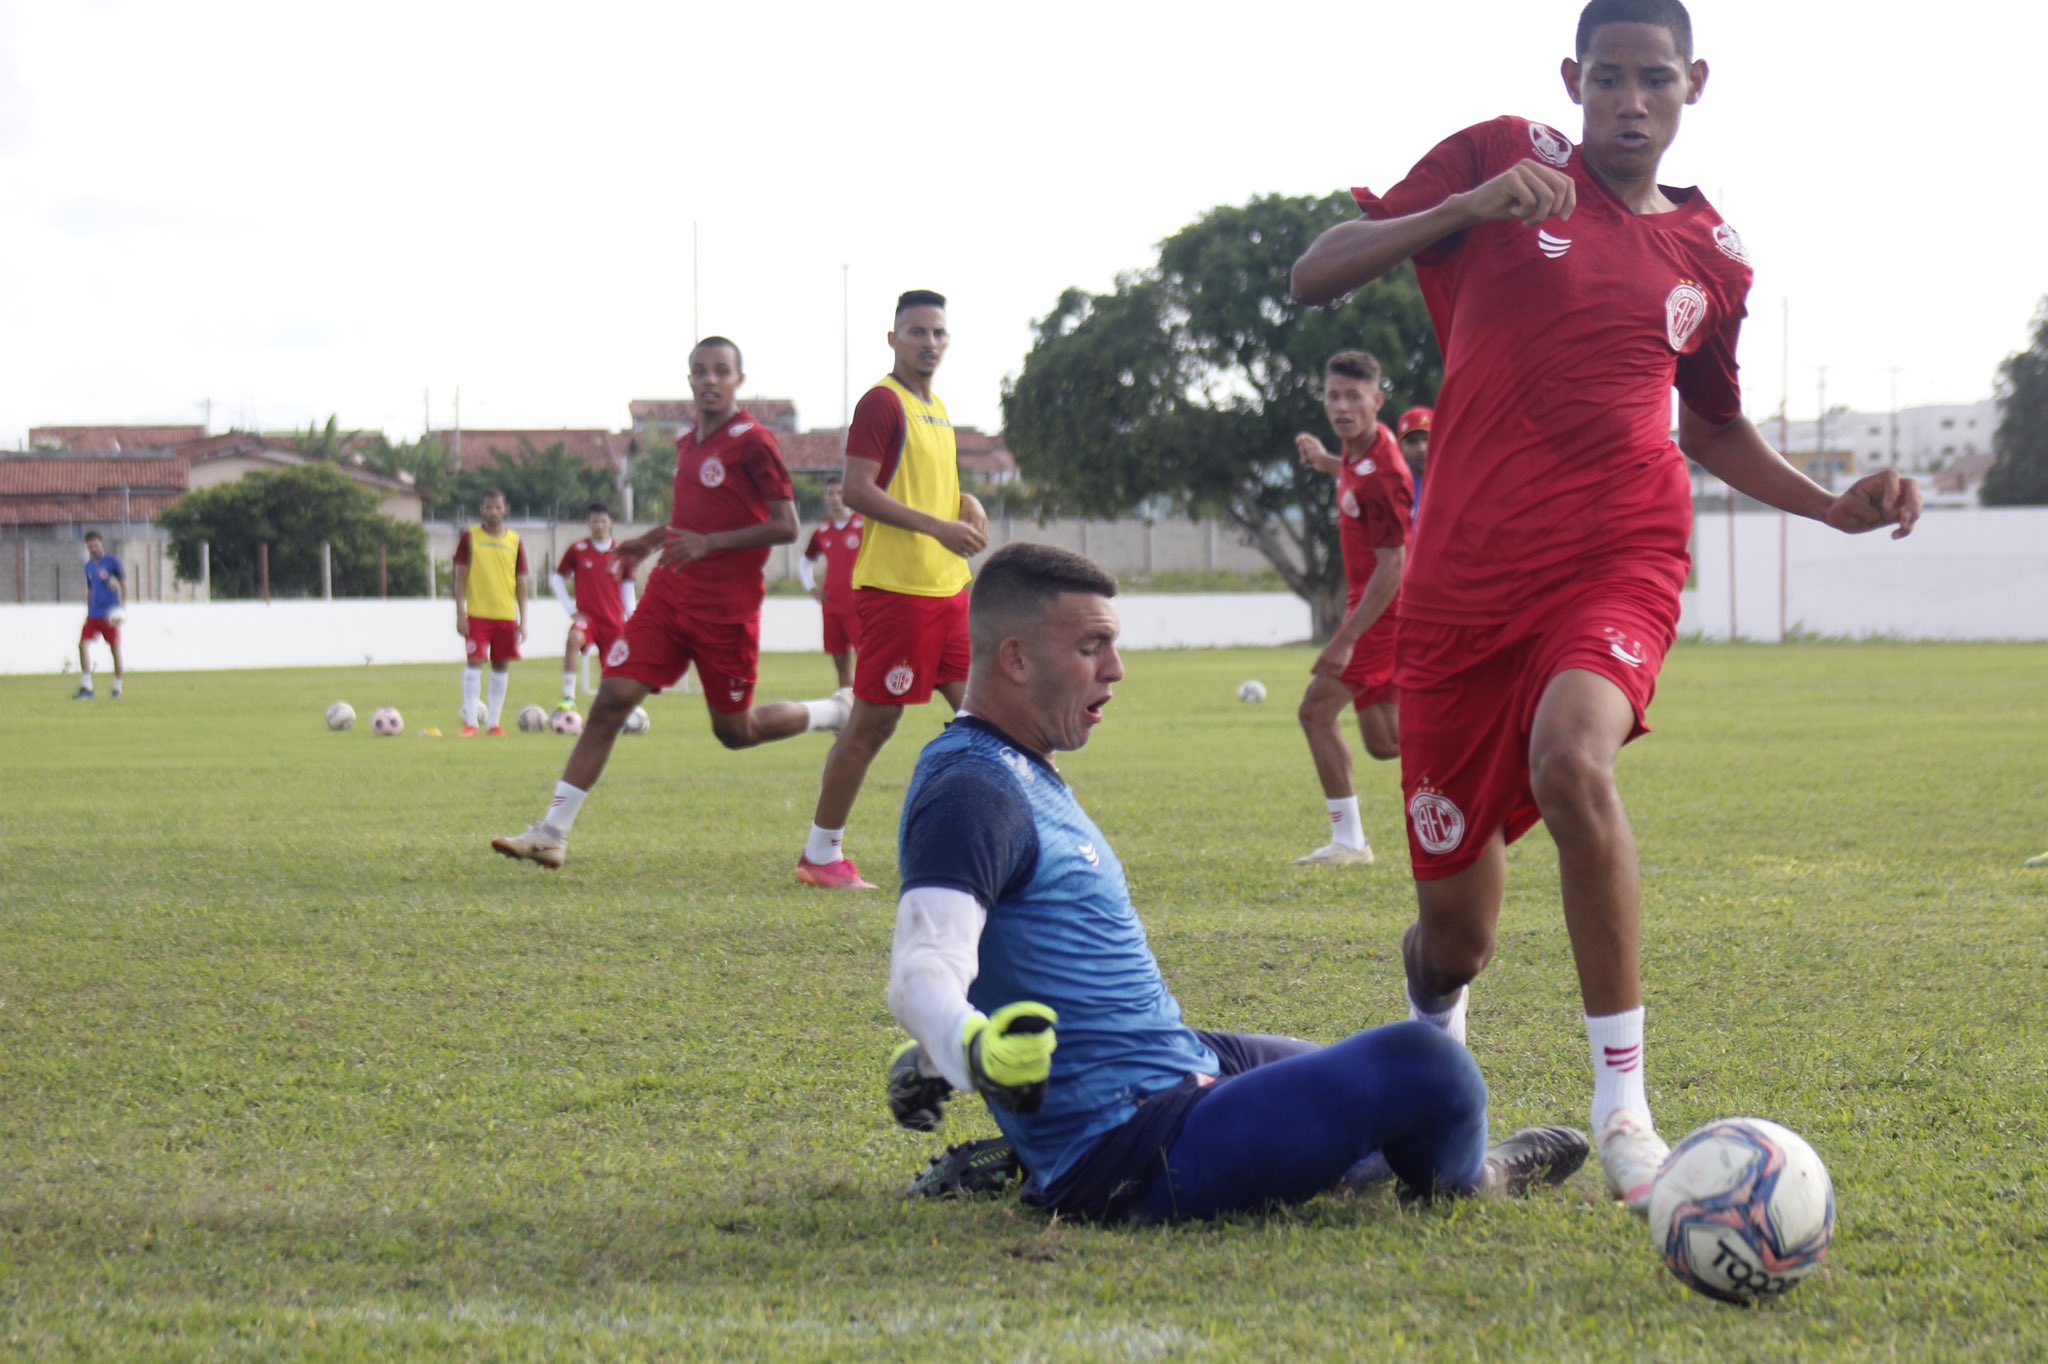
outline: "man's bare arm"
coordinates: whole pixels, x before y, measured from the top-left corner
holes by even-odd
[[[862,516],[900,529],[930,536],[954,553],[968,558],[986,548],[987,534],[965,520],[945,520],[914,509],[889,494],[879,483],[880,465],[877,461],[849,455],[845,458],[842,492],[845,505]]]
[[[1922,512],[1922,499],[1916,481],[1887,468],[1859,479],[1840,495],[1831,493],[1783,458],[1744,416],[1717,426],[1680,402],[1679,444],[1686,454],[1733,489],[1770,506],[1833,526],[1847,533],[1860,533],[1887,525],[1896,525],[1892,539],[1908,535]]]

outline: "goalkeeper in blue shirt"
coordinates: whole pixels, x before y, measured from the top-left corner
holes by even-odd
[[[907,1127],[930,1128],[952,1090],[979,1091],[1004,1137],[960,1152],[991,1166],[1021,1162],[1025,1199],[1069,1217],[1170,1221],[1295,1202],[1375,1168],[1391,1172],[1407,1194],[1515,1192],[1564,1179],[1586,1158],[1587,1138],[1569,1128],[1532,1128],[1486,1150],[1486,1088],[1470,1052],[1428,1024],[1395,1023],[1323,1048],[1294,1038],[1198,1031],[1187,1026],[1150,950],[1116,855],[1057,771],[1053,755],[1085,745],[1121,677],[1114,578],[1084,557],[1051,546],[1016,542],[994,554],[976,576],[970,607],[971,666],[960,716],[919,755],[899,832],[902,887],[891,961],[889,1008],[912,1039],[891,1059],[891,1108]]]

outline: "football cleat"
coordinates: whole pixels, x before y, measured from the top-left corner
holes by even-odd
[[[495,737],[502,738],[507,737],[507,731],[500,725],[492,725],[486,732],[486,737]]]
[[[2027,859],[2022,865],[2026,868],[2048,868],[2048,852],[2044,852],[2036,856]]]
[[[1481,1183],[1478,1192],[1486,1196],[1521,1197],[1537,1186],[1552,1186],[1562,1183],[1581,1167],[1590,1153],[1590,1141],[1585,1133],[1567,1126],[1531,1127],[1516,1132],[1488,1152],[1483,1159]]]
[[[576,703],[573,699],[565,698],[556,704],[555,709],[558,712],[572,711],[576,709]]]
[[[70,699],[75,700],[90,700],[95,699],[95,691],[89,687],[81,687],[74,692]]]
[[[1368,865],[1376,861],[1370,846],[1356,849],[1333,842],[1305,855],[1292,860],[1295,866],[1323,866]]]
[[[1659,1136],[1648,1118],[1626,1109],[1616,1109],[1601,1125],[1597,1140],[1600,1161],[1607,1186],[1612,1195],[1639,1216],[1646,1216],[1653,1182],[1670,1152],[1668,1144]]]
[[[566,840],[550,826],[541,821],[519,835],[493,839],[491,845],[494,850],[507,857],[529,860],[549,869],[559,869],[564,865],[566,854]]]
[[[875,885],[863,879],[851,859],[843,857],[829,864],[817,864],[800,855],[795,871],[796,880],[802,884],[825,888],[876,889]]]
[[[458,731],[457,737],[463,739],[478,737],[479,731],[478,727],[472,724],[464,724]]]
[[[995,1137],[949,1146],[941,1156],[933,1157],[924,1170],[914,1177],[906,1191],[906,1196],[935,1198],[969,1196],[1001,1191],[1023,1178],[1023,1169],[1005,1137]]]

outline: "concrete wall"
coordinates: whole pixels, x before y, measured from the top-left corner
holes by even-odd
[[[82,566],[87,558],[82,541],[73,539],[27,538],[0,535],[0,604],[50,602],[83,604],[87,597]],[[119,559],[127,570],[129,598],[136,600],[192,600],[198,595],[191,585],[177,584],[167,542],[160,539],[126,538],[116,530],[105,531],[107,551]]]

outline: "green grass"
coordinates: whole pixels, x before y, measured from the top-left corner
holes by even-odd
[[[1385,1192],[1198,1228],[1134,1230],[1055,1225],[1010,1201],[908,1206],[897,1191],[939,1142],[894,1130],[879,1098],[892,899],[806,892],[789,883],[825,740],[729,755],[709,737],[699,697],[658,697],[651,736],[623,741],[558,876],[492,857],[483,842],[539,813],[567,746],[551,735],[498,742],[371,738],[366,716],[381,703],[452,731],[456,668],[136,676],[123,702],[69,703],[64,679],[0,679],[0,1354],[11,1359],[324,1359],[436,1354],[495,1359],[2038,1358],[2048,1354],[2048,875],[2018,865],[2048,845],[2048,648],[1889,645],[1678,649],[1667,666],[1654,736],[1627,751],[1621,772],[1643,853],[1651,1097],[1668,1132],[1747,1111],[1803,1132],[1831,1164],[1841,1208],[1836,1248],[1818,1276],[1778,1303],[1738,1311],[1687,1293],[1660,1268],[1640,1224],[1600,1198],[1592,1171],[1529,1203],[1408,1213]],[[1138,655],[1095,743],[1063,764],[1123,857],[1167,974],[1194,1022],[1332,1038],[1398,1016],[1397,936],[1412,912],[1390,767],[1360,769],[1378,867],[1334,875],[1285,865],[1324,836],[1321,807],[1289,700],[1311,657],[1299,649]],[[1589,1079],[1548,840],[1539,832],[1514,850],[1499,955],[1475,991],[1473,1046],[1493,1088],[1493,1127],[1583,1119]],[[848,839],[871,878],[893,886],[893,826],[914,753],[939,719],[914,711],[873,774]],[[763,695],[817,695],[830,681],[823,658],[770,656]],[[547,700],[555,670],[543,660],[520,670],[513,700]],[[354,703],[366,727],[328,734],[319,713],[336,696]],[[992,1130],[958,1103],[947,1140]],[[1233,699],[1248,675],[1273,689],[1264,707]]]

